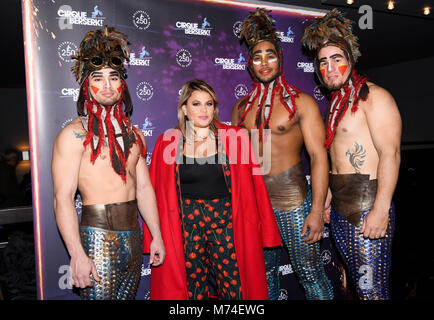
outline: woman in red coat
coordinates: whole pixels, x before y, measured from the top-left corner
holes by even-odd
[[[183,86],[178,106],[178,115],[179,125],[177,129],[170,129],[159,137],[154,149],[150,170],[151,180],[155,190],[160,217],[162,235],[166,248],[166,258],[163,265],[152,269],[151,282],[151,299],[208,299],[210,295],[209,284],[212,276],[216,286],[216,291],[218,299],[268,299],[263,248],[281,245],[281,239],[259,166],[256,162],[247,131],[239,127],[228,126],[218,121],[217,99],[214,91],[205,81],[195,80],[187,83]],[[144,224],[144,244],[145,252],[149,247],[150,237]]]

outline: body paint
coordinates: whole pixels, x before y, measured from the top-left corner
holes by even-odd
[[[97,93],[100,89],[99,88],[92,85],[91,84],[91,88],[95,95],[96,93],[97,95]]]
[[[345,73],[348,67],[348,65],[346,64],[340,64],[339,66],[338,64],[338,69],[341,75],[343,76]]]

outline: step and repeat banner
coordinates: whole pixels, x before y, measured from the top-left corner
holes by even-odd
[[[78,299],[77,291],[69,283],[69,257],[56,225],[53,207],[53,191],[51,177],[51,156],[54,139],[60,130],[77,116],[76,105],[79,89],[71,70],[74,62],[71,58],[87,31],[111,26],[126,34],[131,43],[127,82],[134,104],[132,121],[145,135],[148,148],[148,164],[152,156],[153,147],[159,135],[177,124],[177,102],[182,84],[193,79],[204,79],[215,89],[219,100],[220,120],[230,122],[231,109],[238,99],[248,94],[253,85],[247,70],[248,53],[245,45],[241,45],[238,38],[241,24],[249,12],[260,6],[270,9],[280,31],[284,58],[285,78],[292,84],[315,98],[323,113],[328,103],[315,82],[312,61],[302,53],[300,41],[305,28],[317,16],[323,15],[321,11],[279,5],[267,2],[177,0],[92,0],[22,0],[26,60],[26,72],[34,203],[35,242],[38,294],[38,299]],[[334,286],[336,298],[346,298],[345,276],[326,227],[321,249],[327,273]],[[279,272],[282,280],[280,299],[304,299],[303,290],[298,284],[287,255],[283,254]],[[144,255],[141,281],[136,299],[148,299],[151,270],[148,264],[148,257]],[[80,219],[81,201],[78,194],[75,205]]]

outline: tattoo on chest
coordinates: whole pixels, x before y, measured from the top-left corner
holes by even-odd
[[[354,144],[354,152],[350,151],[350,149],[347,150],[345,155],[350,157],[349,158],[350,164],[352,165],[355,170],[356,173],[360,173],[360,169],[363,165],[365,161],[366,153],[366,151],[361,144],[360,146],[356,141]]]
[[[85,139],[86,135],[86,132],[77,132],[73,130],[73,135],[74,133],[75,137],[81,140]]]

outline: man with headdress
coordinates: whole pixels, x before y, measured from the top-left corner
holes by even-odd
[[[312,97],[300,91],[284,80],[282,51],[277,31],[273,26],[274,21],[266,10],[258,8],[255,12],[251,12],[243,23],[240,38],[246,42],[249,50],[249,71],[253,81],[254,89],[244,98],[239,100],[234,107],[231,118],[233,124],[246,127],[251,133],[259,131],[259,155],[264,158],[265,146],[271,140],[271,163],[269,173],[264,176],[269,196],[274,209],[283,242],[288,250],[292,266],[300,282],[304,288],[307,299],[333,299],[333,292],[330,282],[327,278],[320,254],[319,241],[323,234],[323,222],[322,213],[328,185],[328,169],[327,156],[324,146],[324,125],[318,106]],[[278,299],[280,291],[279,268],[281,251],[280,247],[264,250],[265,257],[269,298]],[[308,184],[301,160],[301,151],[304,143],[310,157],[312,188]]]
[[[331,105],[327,116],[326,147],[330,155],[331,163],[330,186],[331,194],[327,197],[325,215],[325,221],[330,223],[335,242],[347,266],[354,287],[360,299],[390,299],[389,278],[391,267],[391,247],[395,216],[392,203],[392,197],[397,182],[400,160],[401,118],[396,104],[390,93],[371,82],[356,71],[355,66],[360,54],[357,38],[352,32],[351,20],[344,18],[338,10],[334,9],[322,18],[317,18],[305,31],[302,44],[315,53],[314,62],[316,73],[320,81],[331,93]]]
[[[150,254],[150,263],[155,266],[164,262],[165,250],[161,236],[155,196],[150,180],[146,160],[146,148],[144,135],[131,124],[132,103],[126,83],[126,71],[124,67],[124,60],[129,60],[128,40],[125,35],[106,26],[104,30],[88,31],[73,58],[77,60],[72,70],[80,86],[80,91],[77,106],[78,117],[65,127],[57,136],[53,147],[52,170],[55,209],[57,224],[70,256],[72,284],[79,287],[82,299],[134,299],[141,274],[142,256],[141,230],[138,221],[138,208],[153,237]],[[74,197],[78,188],[83,202],[80,226],[74,207]]]

